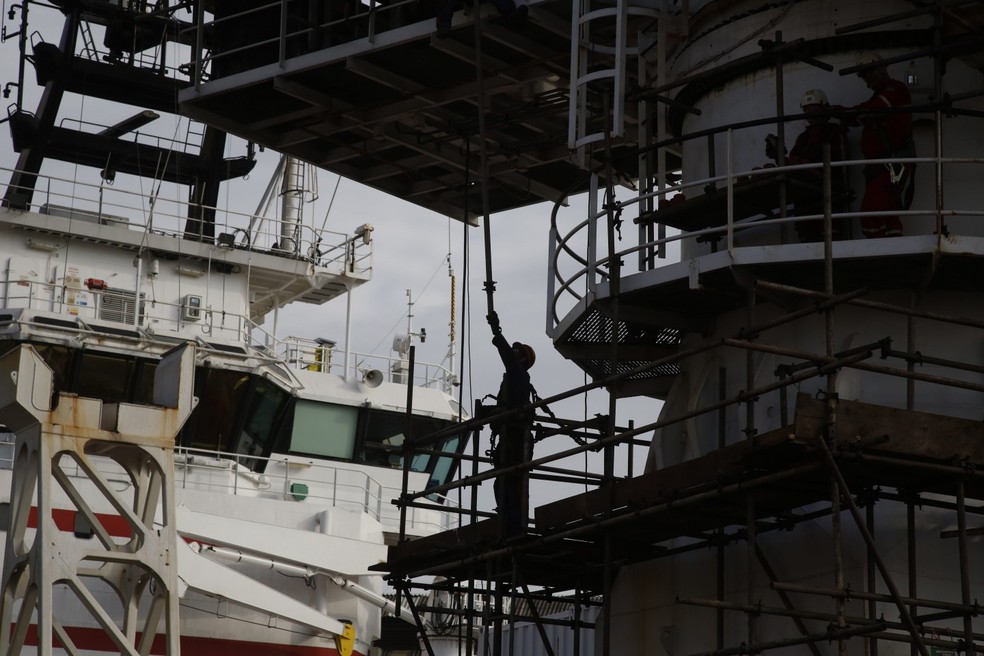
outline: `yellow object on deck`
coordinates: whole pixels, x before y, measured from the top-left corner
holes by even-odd
[[[342,635],[335,635],[335,643],[339,656],[350,656],[353,652],[355,640],[355,635],[354,626],[349,622],[344,622],[344,629]]]

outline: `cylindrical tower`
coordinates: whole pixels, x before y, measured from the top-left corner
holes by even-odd
[[[611,361],[643,344],[674,345],[678,359],[632,377],[639,391],[665,400],[649,456],[650,494],[676,499],[694,514],[685,519],[651,510],[654,560],[621,568],[607,603],[608,653],[697,654],[774,653],[968,653],[981,650],[974,601],[984,595],[981,539],[966,519],[979,511],[976,470],[984,385],[984,298],[974,281],[984,262],[978,176],[982,161],[980,10],[972,3],[849,2],[838,0],[720,0],[695,2],[674,17],[664,10],[658,45],[647,50],[655,80],[649,99],[665,103],[652,115],[666,138],[641,150],[679,163],[676,173],[640,183],[640,197],[662,196],[654,210],[639,210],[640,242],[609,258],[588,254],[586,275],[604,271],[554,334],[569,349],[593,316],[598,335],[619,336]],[[678,242],[682,261],[668,265],[652,256],[661,246]],[[589,309],[608,297],[605,313]],[[766,154],[768,134],[780,146]]]

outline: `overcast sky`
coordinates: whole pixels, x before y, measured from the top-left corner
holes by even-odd
[[[306,212],[316,226],[347,233],[366,222],[374,226],[374,279],[353,292],[354,323],[351,348],[355,351],[374,350],[388,356],[393,336],[406,331],[407,289],[414,295],[414,331],[426,328],[428,340],[417,347],[418,361],[441,362],[447,354],[450,316],[450,285],[447,262],[449,252],[458,283],[457,352],[465,352],[464,407],[471,408],[472,400],[496,392],[503,372],[485,318],[483,229],[464,229],[462,224],[346,179],[340,181],[331,211],[325,220],[328,203],[338,177],[322,170],[319,175],[319,198]],[[545,204],[492,216],[493,272],[497,284],[496,305],[506,338],[530,343],[538,355],[531,373],[536,389],[545,398],[585,383],[582,371],[556,354],[545,332],[545,322],[548,233],[551,205]],[[281,312],[279,336],[326,337],[343,343],[345,302],[341,299],[322,306],[298,305]],[[254,211],[278,156],[266,151],[249,179],[235,181],[222,193],[219,203],[241,212]],[[111,124],[135,111],[131,108],[112,109],[101,107],[93,119],[93,101],[68,96],[60,117]],[[558,416],[577,419],[608,411],[608,396],[596,391],[587,398],[577,397],[554,407]],[[619,423],[624,425],[630,417],[621,409],[626,408],[637,422],[653,421],[660,405],[654,401],[636,400],[619,404]],[[0,83],[16,80],[17,42],[11,38],[0,47]],[[471,312],[462,331],[461,298],[465,277],[463,254],[464,231],[469,239]],[[152,124],[153,131],[165,137],[183,133],[187,122],[163,117]],[[16,161],[8,131],[0,127],[0,166],[11,168]],[[46,40],[57,43],[60,24],[53,21],[49,25],[33,22],[30,30],[38,30]],[[34,112],[39,92],[28,66],[25,109]],[[568,448],[574,444],[567,438],[555,437],[537,447],[537,454]],[[544,485],[533,494],[541,501],[576,492],[570,487],[547,489]],[[583,198],[575,198],[565,214],[570,224],[580,219],[586,205]],[[236,138],[227,145],[227,155],[242,156],[246,146]],[[98,182],[98,171],[90,170],[78,173],[92,183]],[[582,457],[567,466],[583,466]],[[3,16],[10,32],[15,25]],[[10,173],[4,171],[0,181],[5,183]],[[637,463],[644,461],[644,454],[636,453]],[[32,19],[41,12],[32,9]]]

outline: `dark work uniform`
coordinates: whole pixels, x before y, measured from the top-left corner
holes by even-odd
[[[808,124],[805,130],[799,134],[792,149],[786,158],[785,164],[792,165],[823,162],[823,145],[830,144],[830,161],[835,162],[843,159],[844,128],[838,123],[825,122],[818,124]],[[820,241],[823,239],[823,221],[800,221],[795,224],[802,242]],[[831,172],[831,191],[835,199],[842,198],[846,187],[843,168],[833,168]],[[796,206],[797,215],[817,214],[822,212],[822,198],[819,203],[804,207]],[[840,239],[841,235],[840,221],[835,220],[832,225],[832,239]],[[832,212],[844,211],[835,202]],[[803,172],[808,175],[813,172]]]
[[[525,532],[529,516],[528,481],[528,470],[500,475],[494,482],[495,497],[505,536],[514,535]],[[532,413],[520,413],[499,421],[493,420],[491,426],[493,433],[498,435],[498,444],[492,456],[494,467],[499,468],[511,466],[529,461],[532,457]],[[505,370],[497,397],[497,406],[502,412],[523,407],[530,403],[532,396],[532,388],[528,371],[508,342],[501,334],[497,334],[492,341],[498,351]]]

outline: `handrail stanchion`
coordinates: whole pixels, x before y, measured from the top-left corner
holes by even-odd
[[[284,457],[284,489],[283,491],[284,499],[288,499],[289,497],[290,460]]]
[[[553,316],[556,312],[557,301],[555,283],[556,277],[560,273],[557,267],[557,261],[559,253],[557,252],[558,236],[558,230],[555,223],[548,232],[548,263],[547,272],[546,291],[548,302],[546,306],[545,317],[545,326],[546,334],[551,337],[555,334],[553,330],[554,326]]]
[[[280,68],[284,68],[286,57],[287,20],[288,15],[287,8],[287,4],[288,0],[281,0],[280,25],[279,52],[279,59],[278,61]]]
[[[196,8],[196,27],[194,51],[193,57],[194,61],[194,87],[196,91],[200,90],[204,66],[202,59],[204,40],[204,3],[197,3]]]
[[[591,174],[588,202],[588,210],[587,253],[588,258],[587,267],[586,293],[594,297],[597,284],[596,278],[597,270],[597,229],[598,209],[597,205],[598,183],[598,174]]]
[[[943,155],[942,144],[942,114],[938,109],[935,116],[936,122],[935,138],[936,158],[934,170],[935,174],[936,204],[936,232],[938,239],[942,238],[943,230],[943,193],[942,160]]]
[[[727,249],[730,257],[734,257],[734,188],[733,165],[733,129],[728,129],[727,134],[727,150],[726,157],[727,177],[726,181],[727,193]]]
[[[352,292],[352,285],[346,285],[346,312],[345,335],[345,351],[344,364],[342,370],[342,379],[347,382],[349,378],[350,365],[353,369],[353,374],[356,373],[352,365],[351,342]]]

